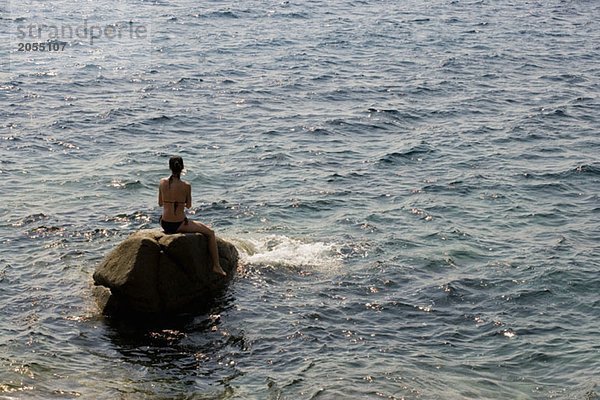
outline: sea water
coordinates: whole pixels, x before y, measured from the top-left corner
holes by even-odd
[[[0,5],[0,398],[5,399],[402,399],[599,399],[600,388],[600,239],[600,1],[527,1],[223,1],[4,1]],[[189,217],[211,225],[219,236],[232,240],[241,252],[241,267],[228,289],[207,313],[135,324],[103,317],[93,303],[91,275],[99,261],[132,231],[158,227],[157,181],[168,174],[168,157],[181,154],[194,195]]]

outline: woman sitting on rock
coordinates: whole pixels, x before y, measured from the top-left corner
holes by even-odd
[[[161,179],[159,186],[158,204],[163,208],[160,224],[166,234],[183,233],[201,233],[207,237],[209,241],[209,250],[213,263],[213,272],[226,277],[226,273],[220,265],[216,238],[214,231],[207,226],[199,222],[188,220],[183,209],[191,207],[191,185],[187,182],[180,180],[181,171],[185,168],[181,157],[176,156],[169,159],[169,167],[172,173],[170,177]]]

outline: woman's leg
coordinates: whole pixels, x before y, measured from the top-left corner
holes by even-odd
[[[209,252],[211,256],[213,264],[213,271],[218,274],[223,276],[227,275],[220,265],[216,237],[213,230],[207,226],[201,223],[196,221],[189,220],[181,224],[178,230],[178,233],[201,233],[207,237],[209,241]]]

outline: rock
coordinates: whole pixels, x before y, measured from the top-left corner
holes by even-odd
[[[106,256],[93,275],[94,284],[110,289],[110,294],[106,289],[98,288],[94,290],[98,304],[105,314],[126,313],[174,314],[202,308],[213,300],[226,286],[236,272],[238,260],[238,253],[234,245],[224,240],[217,238],[220,262],[228,277],[222,277],[212,271],[212,263],[208,248],[208,239],[200,233],[167,235],[160,229],[138,231],[128,237]]]

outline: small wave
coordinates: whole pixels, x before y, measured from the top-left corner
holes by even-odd
[[[290,238],[282,235],[270,235],[260,238],[242,239],[232,240],[240,252],[240,257],[243,264],[248,265],[254,265],[274,267],[280,267],[292,269],[304,269],[308,268],[320,270],[329,270],[338,268],[341,264],[342,256],[336,244],[319,241],[313,242],[297,239]]]
[[[543,117],[552,118],[571,118],[572,116],[565,110],[560,108],[554,109],[542,108],[544,109],[541,109],[540,113]]]
[[[81,148],[75,144],[57,139],[52,137],[47,139],[48,143],[54,144],[63,148],[66,150],[78,150]]]
[[[297,199],[293,199],[291,204],[287,208],[303,209],[310,211],[318,212],[326,210],[332,210],[335,204],[342,206],[344,202],[340,200],[328,199],[330,200],[322,200],[302,201]]]
[[[514,329],[510,328],[506,329],[503,329],[498,331],[494,333],[494,336],[501,336],[505,337],[509,339],[515,338],[519,334]]]
[[[422,155],[428,154],[434,151],[431,147],[426,144],[422,143],[418,145],[406,150],[389,153],[382,157],[379,161],[380,163],[389,164],[394,164],[404,160],[414,161],[415,160],[419,160]]]
[[[586,81],[585,77],[581,76],[582,75],[568,74],[561,74],[559,75],[545,75],[540,77],[541,80],[546,80],[556,82],[566,82],[570,84],[576,84],[585,83]]]
[[[25,217],[19,220],[15,221],[12,225],[14,227],[19,227],[28,225],[48,218],[48,216],[42,213],[35,213],[37,214],[32,214]]]
[[[204,82],[204,79],[195,77],[183,77],[176,80],[171,82],[171,83],[176,84],[185,84],[189,82],[193,83],[196,82]]]
[[[592,165],[582,164],[575,168],[572,172],[576,173],[577,174],[583,173],[593,175],[600,175],[600,165]]]
[[[142,211],[137,211],[130,214],[118,214],[112,217],[108,217],[103,221],[107,222],[111,222],[121,224],[125,224],[136,221],[134,222],[150,223],[152,220],[152,216]]]
[[[170,121],[172,118],[165,115],[160,115],[162,116],[158,116],[150,118],[146,121],[144,122],[150,124],[166,122],[166,121]]]
[[[341,174],[336,172],[332,174],[327,177],[327,182],[337,182],[350,181],[348,182],[355,181],[360,181],[365,175],[357,172],[353,172],[345,174]]]
[[[595,176],[600,175],[600,165],[596,164],[581,164],[574,167],[560,171],[538,172],[539,173],[531,172],[525,173],[523,176],[527,179],[531,179],[544,180],[551,179],[556,180],[565,181],[571,178],[577,177],[583,175],[588,175]],[[559,184],[559,182],[552,182],[548,184]]]
[[[429,18],[417,18],[415,19],[405,21],[408,23],[426,23],[431,21],[431,19]]]
[[[28,237],[33,239],[38,238],[43,238],[53,236],[58,236],[62,237],[65,233],[65,229],[63,227],[55,226],[45,226],[43,225],[32,229],[28,231]]]
[[[98,117],[102,119],[109,119],[121,117],[129,117],[134,116],[134,112],[132,109],[128,108],[123,108],[117,107],[119,108],[114,108],[104,112],[98,114]]]
[[[282,13],[278,12],[273,14],[275,17],[285,19],[309,19],[310,17],[309,13],[303,12],[296,12]]]
[[[206,13],[196,13],[191,15],[192,17],[197,18],[207,19],[220,18],[225,18],[238,19],[239,17],[237,14],[229,10],[221,10],[217,11],[214,11]]]
[[[278,153],[273,153],[262,156],[260,158],[261,161],[268,160],[278,160],[278,161],[291,159],[290,155],[287,154],[282,152],[276,152]]]
[[[101,65],[91,63],[87,63],[79,66],[81,67],[79,68],[86,70],[101,70],[103,69]]]
[[[143,185],[140,180],[130,181],[124,181],[120,179],[113,179],[109,185],[109,187],[115,188],[118,189],[135,189],[143,187]]]
[[[10,83],[6,84],[4,84],[0,85],[0,91],[18,91],[22,90],[21,88],[14,84]]]
[[[325,128],[317,126],[303,126],[302,129],[305,132],[313,133],[319,135],[330,135],[334,133],[329,130]]]
[[[390,118],[397,121],[403,121],[418,120],[421,118],[417,115],[413,114],[406,111],[401,111],[394,109],[385,109],[369,108],[368,111],[370,115],[377,114]]]

